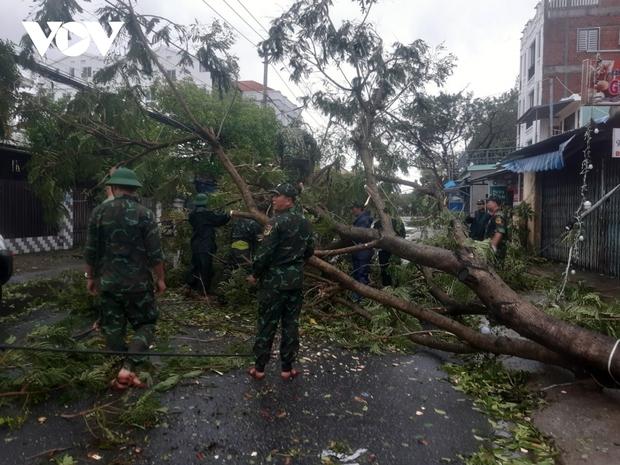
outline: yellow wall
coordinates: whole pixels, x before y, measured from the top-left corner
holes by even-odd
[[[527,172],[523,174],[523,201],[528,202],[534,211],[533,217],[528,224],[529,233],[528,238],[529,245],[536,250],[540,248],[540,204],[539,191],[537,188],[537,178],[535,172]]]

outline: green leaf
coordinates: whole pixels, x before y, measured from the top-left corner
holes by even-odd
[[[181,376],[176,374],[171,376],[165,380],[159,383],[153,387],[153,390],[157,392],[164,392],[169,390],[173,388],[178,384],[181,379]]]

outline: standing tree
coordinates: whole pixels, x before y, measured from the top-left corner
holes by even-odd
[[[11,133],[10,128],[11,122],[18,99],[17,88],[20,81],[19,72],[17,68],[14,49],[11,43],[7,41],[0,40],[0,139],[8,139]]]
[[[471,95],[462,93],[450,94],[441,92],[437,95],[413,95],[405,104],[401,105],[402,120],[398,122],[397,129],[400,133],[404,146],[414,154],[411,164],[421,170],[426,170],[433,174],[434,186],[438,193],[442,191],[444,182],[454,179],[458,176],[458,159],[471,137],[472,129],[478,116]]]
[[[367,19],[375,0],[363,0],[359,2],[362,17],[359,21],[345,20],[336,25],[331,16],[331,0],[321,0],[313,2],[296,2],[281,16],[274,21],[270,30],[270,37],[258,47],[271,61],[287,61],[292,71],[291,78],[296,82],[312,73],[320,74],[323,88],[312,96],[313,103],[337,124],[342,124],[350,129],[351,136],[350,141],[365,170],[367,190],[377,208],[387,234],[394,234],[383,198],[380,194],[375,176],[376,148],[381,147],[382,140],[391,125],[390,112],[405,94],[419,93],[429,81],[440,85],[452,69],[452,57],[435,55],[424,41],[417,40],[409,44],[394,43],[391,47],[385,47],[383,40]]]
[[[503,93],[497,97],[489,97],[480,99],[476,99],[474,109],[476,116],[472,130],[471,139],[466,147],[470,150],[492,149],[503,148],[514,148],[516,145],[516,132],[518,101],[518,92],[516,88]]]

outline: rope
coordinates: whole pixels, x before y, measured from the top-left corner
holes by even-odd
[[[611,364],[617,348],[620,342],[620,339],[618,339],[615,344],[610,354],[607,365],[608,371],[608,373],[613,381],[618,385],[620,385],[620,383],[613,375],[611,369]]]
[[[143,356],[150,357],[154,356],[167,357],[202,357],[215,358],[219,357],[234,358],[250,358],[255,356],[252,354],[207,353],[189,353],[167,352],[132,352],[124,351],[102,350],[75,349],[67,348],[38,347],[4,344],[0,344],[0,351],[9,350],[18,350],[30,352],[47,352],[73,354],[104,355],[131,356]]]

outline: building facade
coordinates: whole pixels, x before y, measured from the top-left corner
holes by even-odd
[[[532,206],[534,214],[528,226],[531,245],[547,258],[563,261],[569,260],[569,244],[563,240],[581,205],[582,185],[586,185],[587,201],[593,204],[617,185],[620,171],[620,159],[612,155],[612,134],[620,123],[620,0],[541,0],[537,6],[534,16],[523,29],[521,44],[517,135],[519,147],[502,166],[523,176],[523,200]],[[615,194],[599,208],[591,212],[584,224],[583,240],[570,258],[577,267],[620,276],[620,251],[616,239],[620,226],[620,202]],[[585,154],[589,154],[589,161],[584,161]],[[588,166],[584,177],[584,162]]]
[[[591,106],[583,94],[582,87],[584,83],[584,60],[594,61],[599,57],[604,60],[616,60],[615,66],[620,68],[620,0],[543,0],[537,5],[534,17],[524,26],[521,41],[518,110],[519,116],[517,134],[518,147],[523,147],[537,143],[547,138],[582,126],[590,120],[609,115],[609,108],[604,106]]]
[[[302,108],[292,102],[278,90],[267,87],[266,90],[267,105],[274,109],[277,118],[283,125],[287,126],[296,121],[301,119]],[[243,97],[262,105],[265,86],[262,84],[252,80],[246,80],[244,81],[237,81],[237,86]]]
[[[86,53],[77,57],[64,56],[50,51],[40,62],[71,78],[82,82],[88,85],[93,85],[95,73],[110,64],[116,57],[103,57],[97,54]],[[174,80],[190,79],[198,86],[208,91],[212,89],[211,74],[194,59],[194,66],[183,66],[179,65],[178,51],[166,46],[161,46],[155,52],[160,62],[164,66],[166,74]],[[30,79],[38,89],[44,89],[53,93],[56,98],[75,94],[76,90],[74,87],[57,83],[33,73]],[[142,84],[146,88],[157,79],[162,79],[162,75],[158,70],[154,70],[153,76],[144,80]],[[121,85],[120,81],[115,80],[106,86],[112,89]]]

